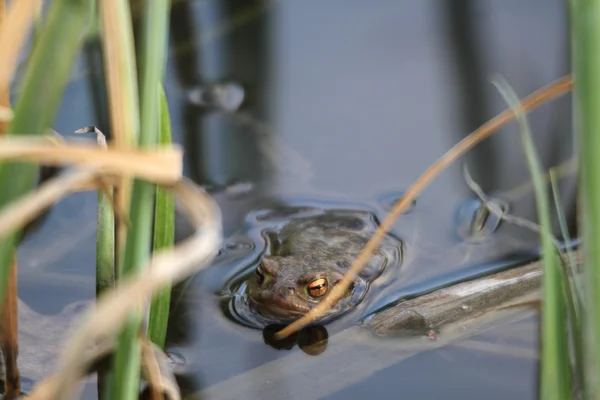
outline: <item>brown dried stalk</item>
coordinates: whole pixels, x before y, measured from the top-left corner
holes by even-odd
[[[13,252],[9,282],[2,307],[2,314],[0,330],[1,332],[0,346],[2,350],[4,365],[5,377],[5,389],[4,394],[6,398],[14,398],[19,395],[21,391],[20,374],[17,361],[19,348],[18,345],[18,323],[17,300],[17,265],[16,254]]]
[[[19,351],[18,342],[17,274],[17,266],[16,251],[13,250],[8,284],[2,306],[0,324],[0,344],[4,365],[4,394],[6,398],[13,398],[19,395],[21,391],[20,373],[17,361]],[[0,135],[4,135],[8,125],[6,115],[13,116],[10,107],[10,77],[13,73],[0,65],[0,70],[7,73],[0,75]],[[10,26],[6,20],[6,5],[4,0],[0,2],[0,44],[6,36],[5,26]],[[24,2],[19,6],[13,6],[13,16],[26,17],[21,9],[30,6],[32,2]],[[16,54],[3,54],[0,48],[0,57],[16,57]],[[28,28],[21,26],[12,29],[21,29],[24,33]],[[18,50],[21,44],[17,43],[16,47],[7,51]],[[0,62],[8,62],[3,58]]]
[[[99,3],[102,23],[102,41],[104,57],[104,64],[107,88],[111,130],[113,137],[113,143],[116,148],[122,149],[135,147],[139,133],[139,114],[137,80],[134,61],[135,57],[134,50],[128,45],[133,42],[133,32],[122,29],[129,25],[121,23],[117,20],[123,16],[118,9],[118,2],[114,0],[106,0]],[[118,209],[128,209],[131,195],[131,180],[126,176],[121,176],[115,186],[115,199]],[[119,260],[123,253],[126,240],[127,227],[119,218],[117,222],[116,235],[116,252],[115,259]],[[133,66],[127,62],[132,59]]]
[[[49,181],[38,189],[28,194],[9,204],[0,210],[0,238],[9,233],[25,225],[35,219],[42,211],[56,202],[63,197],[71,192],[73,187],[77,187],[81,184],[95,182],[98,173],[92,170],[82,170],[78,171],[74,171],[58,178]]]
[[[152,343],[142,338],[142,352],[141,375],[151,386],[155,387],[160,394],[168,400],[180,400],[181,398],[176,380],[172,370],[169,364],[168,358],[162,350]],[[114,353],[114,343],[110,339],[92,348],[81,356],[86,359],[86,364],[91,367],[85,371],[86,376],[93,373],[98,362],[102,362],[107,357]],[[25,398],[30,399],[46,399],[51,398],[52,394],[51,390],[60,377],[57,375],[53,375],[36,385],[32,393]]]
[[[20,0],[12,2],[5,19],[0,27],[0,93],[8,93],[9,84],[13,76],[15,69],[17,57],[26,37],[35,15],[41,5],[39,0]]]
[[[196,234],[175,248],[156,255],[145,269],[144,275],[139,277],[129,277],[114,291],[100,298],[94,310],[90,311],[82,326],[73,335],[60,363],[59,374],[40,384],[40,398],[68,398],[77,387],[77,383],[84,374],[91,361],[80,356],[95,343],[101,343],[117,331],[130,313],[135,308],[143,306],[147,297],[167,284],[180,281],[208,264],[216,254],[221,240],[221,228],[220,211],[212,199],[193,183],[186,181],[177,181],[168,187],[179,200],[184,209],[189,213],[192,224],[196,227]],[[37,190],[8,205],[0,211],[0,237],[32,219],[41,211],[74,189],[98,180],[99,175],[103,180],[111,177],[104,172],[104,166],[97,166],[74,171],[52,179]],[[108,150],[94,149],[105,154]]]
[[[39,162],[51,165],[60,165],[77,164],[81,166],[102,170],[105,174],[114,175],[137,176],[144,179],[160,183],[172,183],[178,180],[182,174],[182,150],[177,146],[163,146],[151,149],[118,149],[110,146],[106,149],[99,148],[95,143],[84,143],[72,141],[57,141],[53,139],[32,136],[16,137],[0,137],[0,161],[14,160]]]
[[[145,360],[145,363],[147,371],[147,381],[149,385],[149,398],[152,400],[164,400],[162,388],[163,387],[162,378],[159,367],[157,358],[152,350],[152,348],[148,346],[146,342],[142,347],[142,359]]]
[[[402,198],[392,209],[343,278],[329,293],[322,301],[309,312],[280,331],[274,336],[279,339],[284,338],[298,331],[319,318],[337,302],[349,289],[350,285],[358,274],[364,267],[370,257],[402,212],[406,210],[419,193],[441,172],[467,151],[483,140],[491,135],[514,118],[514,114],[511,109],[507,109],[486,123],[459,142],[429,167],[425,171],[406,192]],[[538,90],[527,97],[521,102],[522,109],[528,111],[549,100],[568,92],[573,87],[573,82],[570,76],[565,76]]]

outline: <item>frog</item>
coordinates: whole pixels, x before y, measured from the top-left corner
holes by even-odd
[[[301,317],[312,309],[337,285],[359,255],[378,226],[375,216],[372,212],[353,210],[330,210],[320,214],[291,220],[278,230],[266,232],[267,248],[247,282],[247,296],[249,306],[263,317],[275,322],[290,322]],[[357,305],[364,297],[371,283],[376,279],[394,262],[398,264],[402,261],[403,241],[387,233],[382,241],[342,298],[324,315],[319,319],[321,323],[328,319],[342,314]]]

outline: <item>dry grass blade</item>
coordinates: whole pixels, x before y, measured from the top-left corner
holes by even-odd
[[[131,25],[120,18],[131,20],[131,15],[126,15],[129,8],[115,0],[107,0],[100,3],[102,30],[102,40],[107,88],[111,130],[115,147],[122,149],[133,147],[137,144],[137,138],[139,134],[139,113],[137,79],[135,67],[135,52],[132,47],[133,39],[133,32],[126,28]],[[128,209],[131,195],[131,180],[123,175],[116,184],[115,199],[117,205],[116,209]],[[124,253],[126,238],[128,231],[124,221],[118,220],[116,236],[117,244],[117,261]]]
[[[103,149],[92,143],[76,143],[68,141],[60,142],[46,138],[32,137],[19,138],[13,137],[0,137],[0,161],[14,160],[40,162],[45,164],[58,165],[74,164],[95,169],[101,169],[104,173],[136,176],[147,180],[164,184],[168,184],[178,181],[182,175],[182,150],[176,146],[147,149],[119,149],[113,148]]]
[[[370,257],[402,212],[406,210],[419,193],[443,170],[463,154],[480,142],[491,135],[501,127],[514,119],[514,113],[511,109],[507,109],[486,123],[454,146],[428,168],[406,192],[402,198],[389,213],[344,277],[317,306],[305,315],[278,332],[275,337],[279,339],[286,337],[313,322],[320,317],[338,301],[348,290],[352,282],[365,265]],[[570,77],[566,76],[533,93],[521,102],[522,109],[528,111],[549,100],[567,92],[572,88],[573,82]]]
[[[36,191],[32,192],[16,201],[3,208],[0,213],[0,238],[32,221],[38,214],[64,196],[71,192],[75,188],[83,184],[95,180],[97,173],[92,170],[86,170],[82,171],[75,171],[60,177],[55,178],[45,184]]]
[[[171,192],[180,202],[189,217],[191,223],[196,229],[196,233],[176,247],[156,254],[143,269],[144,275],[124,278],[116,290],[100,298],[95,308],[86,315],[80,326],[66,342],[70,344],[64,351],[58,366],[60,372],[48,386],[48,398],[70,398],[78,386],[78,382],[84,375],[89,362],[81,357],[88,347],[109,337],[118,331],[132,311],[143,306],[148,296],[162,288],[165,283],[178,282],[209,264],[217,253],[221,240],[221,219],[218,207],[209,196],[193,183],[185,180],[168,187]]]
[[[142,375],[151,387],[150,390],[154,391],[151,399],[157,399],[180,400],[180,395],[178,386],[174,375],[172,369],[169,364],[168,359],[164,352],[157,346],[148,340],[144,340],[142,348]]]
[[[157,359],[151,348],[150,349],[146,341],[142,346],[142,365],[145,365],[147,376],[149,398],[153,400],[165,400],[161,389],[163,385]]]
[[[144,379],[148,382],[154,382],[162,395],[169,400],[180,400],[181,398],[176,380],[168,363],[168,358],[162,350],[148,341],[143,341],[142,366],[141,372]],[[107,340],[94,346],[86,351],[82,356],[85,360],[85,364],[91,367],[83,374],[88,375],[94,372],[97,363],[114,353],[115,346],[112,340]],[[55,374],[36,385],[34,389],[27,397],[27,399],[44,399],[52,398],[52,389],[60,377]]]
[[[41,4],[41,0],[20,0],[11,2],[11,6],[8,11],[7,15],[0,28],[0,92],[8,92],[8,86],[15,70],[17,56],[24,43],[25,39],[34,17]]]
[[[139,128],[136,124],[136,120],[126,116],[139,115],[137,101],[137,80],[135,72],[135,65],[129,65],[127,52],[134,52],[126,45],[133,42],[130,31],[121,32],[123,25],[119,21],[120,16],[117,3],[113,0],[106,0],[100,4],[102,25],[103,45],[110,111],[111,129],[116,147],[130,147],[135,145]],[[134,85],[134,93],[123,93],[123,85],[125,81]],[[130,38],[123,42],[122,38]]]
[[[87,364],[91,366],[96,362],[103,359],[113,353],[115,344],[108,340],[94,346],[93,348],[90,348],[80,356],[85,359]],[[26,399],[31,399],[44,400],[52,398],[51,395],[51,390],[58,378],[58,375],[52,375],[37,384],[31,392],[27,395]],[[87,370],[84,375],[90,374],[91,370]]]

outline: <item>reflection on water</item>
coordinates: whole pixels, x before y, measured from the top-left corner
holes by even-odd
[[[328,333],[326,327],[319,325],[309,326],[303,329],[298,332],[287,337],[279,340],[274,337],[275,333],[282,329],[285,325],[272,324],[267,326],[263,329],[263,338],[265,343],[273,348],[280,350],[291,350],[296,345],[306,354],[314,356],[322,354],[327,348]]]
[[[505,268],[537,254],[538,235],[485,214],[462,177],[459,165],[452,166],[418,197],[417,203],[395,225],[392,232],[405,240],[409,250],[400,275],[391,273],[376,282],[359,306],[325,326],[326,331],[299,335],[287,352],[268,346],[261,332],[231,321],[223,311],[232,294],[222,290],[258,261],[266,246],[260,229],[289,218],[286,206],[307,214],[314,208],[355,208],[372,210],[380,220],[418,175],[448,148],[489,117],[506,107],[487,79],[493,73],[501,73],[522,96],[567,73],[568,60],[565,5],[559,0],[536,0],[525,3],[463,0],[454,2],[379,0],[375,4],[356,0],[305,1],[299,0],[206,1],[183,0],[172,3],[170,56],[165,83],[175,140],[185,146],[185,174],[212,190],[223,212],[227,240],[215,264],[189,281],[174,308],[169,340],[185,360],[185,384],[189,391],[204,390],[204,398],[361,398],[367,395],[386,399],[407,392],[423,398],[534,398],[536,359],[461,347],[439,349],[408,356],[406,340],[381,341],[348,328],[367,313],[389,303],[480,274]],[[20,248],[22,298],[40,312],[55,313],[72,300],[93,298],[96,194],[86,193],[61,202],[50,215],[44,227]],[[465,156],[474,179],[491,199],[507,201],[511,214],[534,221],[536,216],[528,174],[514,125],[509,127]],[[62,133],[93,124],[109,135],[97,46],[90,43],[77,65],[54,129]],[[568,96],[529,114],[540,158],[545,167],[564,163],[572,158],[570,103]],[[525,324],[521,321],[497,329],[496,342],[518,347],[521,353],[537,349],[535,320],[529,321],[521,343],[511,335]],[[559,187],[570,221],[574,221],[575,181],[566,169]],[[310,342],[327,344],[317,358],[301,347]],[[257,210],[279,210],[263,221]],[[476,231],[487,240],[470,240]],[[45,293],[39,284],[51,282]],[[430,342],[424,329],[421,339]]]

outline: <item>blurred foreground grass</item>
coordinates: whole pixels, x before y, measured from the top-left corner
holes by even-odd
[[[17,46],[10,60],[7,56],[0,67],[4,79],[2,89],[7,93],[17,56],[24,43],[10,43],[16,35],[24,39],[26,32],[36,28],[35,40],[28,58],[12,120],[7,128],[8,135],[43,135],[52,126],[75,60],[87,37],[88,27],[101,26],[111,121],[109,145],[126,148],[131,146],[156,147],[160,131],[162,144],[171,144],[168,111],[161,87],[165,67],[170,5],[168,0],[144,1],[141,16],[142,33],[134,44],[130,3],[125,0],[97,2],[86,0],[57,0],[50,3],[48,11],[40,16],[41,1],[23,0],[11,4],[2,36],[4,48]],[[130,229],[124,229],[127,221],[115,220],[110,198],[112,190],[99,196],[97,279],[99,296],[112,289],[118,279],[134,274],[150,259],[153,221],[156,231],[154,235],[157,250],[173,245],[173,201],[165,190],[159,191],[155,209],[155,184],[137,179],[132,183],[123,178],[114,192],[116,209],[128,210]],[[141,350],[139,336],[143,315],[139,311],[122,331],[114,360],[115,375],[99,385],[101,398],[138,399]],[[11,162],[0,164],[0,207],[8,206],[34,188],[37,166],[31,163]],[[153,339],[163,347],[169,306],[169,293],[165,291],[153,301],[149,330]],[[4,299],[10,268],[10,260],[16,248],[18,232],[14,231],[0,239],[0,299]],[[138,92],[138,74],[141,79]]]

